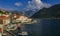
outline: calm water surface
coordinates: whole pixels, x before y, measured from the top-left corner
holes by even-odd
[[[60,34],[59,35],[60,31],[60,19],[35,19],[39,22],[33,24],[27,25],[25,25],[26,31],[31,32],[32,32],[32,35],[30,36],[59,36]]]

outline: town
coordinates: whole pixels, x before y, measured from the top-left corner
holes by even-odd
[[[33,20],[33,19],[26,16],[24,16],[24,13],[20,14],[14,13],[13,14],[10,12],[2,10],[0,10],[0,34],[5,35],[7,35],[5,31],[4,33],[4,30],[9,32],[9,31],[13,30],[12,31],[16,30],[16,29],[21,27],[21,31],[24,31],[24,25],[27,24],[31,23],[35,23],[36,21]],[[12,32],[11,34],[13,34]],[[20,33],[20,30],[19,31]],[[26,32],[25,33],[26,35]],[[10,36],[11,36],[11,35],[10,34]],[[14,34],[14,36],[15,36],[15,35]]]

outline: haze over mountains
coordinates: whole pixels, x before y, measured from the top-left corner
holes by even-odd
[[[24,12],[24,15],[30,17],[38,11],[38,9],[35,9],[35,11],[31,10],[25,11],[27,10],[20,11],[16,10],[12,11],[8,11],[12,13],[16,13],[23,14]]]

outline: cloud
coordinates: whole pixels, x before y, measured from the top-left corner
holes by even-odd
[[[28,4],[26,8],[28,10],[33,10],[38,9],[39,10],[45,7],[45,8],[49,8],[51,5],[47,3],[44,3],[40,0],[31,0],[33,1],[28,1]]]
[[[48,8],[52,6],[48,3],[45,3],[40,0],[31,0],[33,1],[28,1],[28,5],[23,9],[26,11],[30,11],[30,10],[33,11],[29,13],[29,12],[28,13],[30,14],[26,15],[29,17],[36,13],[38,11],[43,8]]]
[[[53,5],[46,3],[44,3],[44,7],[47,8],[51,7]]]
[[[17,2],[13,5],[17,6],[21,6],[23,4],[19,2]]]

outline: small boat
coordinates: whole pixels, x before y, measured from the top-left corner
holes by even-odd
[[[20,32],[22,33],[18,33],[23,36],[25,35],[27,35],[29,34],[25,31]]]

